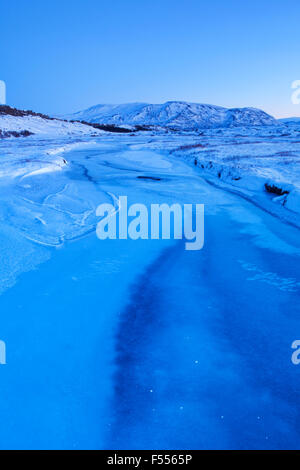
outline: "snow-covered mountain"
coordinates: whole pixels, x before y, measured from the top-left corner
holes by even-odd
[[[277,121],[271,116],[259,109],[251,108],[236,108],[230,109],[218,106],[204,104],[190,103],[179,101],[172,101],[162,104],[156,104],[136,103],[117,105],[98,105],[82,111],[66,116],[67,119],[80,120],[95,123],[134,126],[157,126],[171,128],[181,130],[187,130],[203,128],[246,126],[274,125]]]

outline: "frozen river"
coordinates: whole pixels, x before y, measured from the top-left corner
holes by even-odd
[[[0,337],[7,346],[7,365],[0,367],[0,448],[188,449],[300,448],[299,404],[300,368],[291,362],[291,343],[300,337],[300,246],[299,231],[237,196],[213,186],[201,178],[198,169],[139,142],[134,145],[115,141],[75,148],[62,156],[69,162],[63,166],[59,152],[54,167],[52,158],[37,154],[30,160],[19,148],[12,166],[7,159],[0,189],[1,202]],[[183,241],[153,240],[99,240],[95,235],[96,205],[127,195],[129,203],[191,203],[205,204],[205,245],[202,251],[185,251]],[[157,179],[142,179],[138,176],[153,177]]]

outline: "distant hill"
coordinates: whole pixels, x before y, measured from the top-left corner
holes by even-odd
[[[230,109],[214,105],[191,103],[179,101],[170,101],[163,104],[134,103],[117,105],[97,105],[87,109],[64,117],[71,120],[76,120],[120,126],[124,125],[129,126],[157,126],[181,130],[190,130],[202,128],[230,127],[247,126],[258,126],[273,125],[277,123],[276,119],[259,109],[253,108],[234,108]]]

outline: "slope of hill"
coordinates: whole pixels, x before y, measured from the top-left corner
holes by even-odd
[[[73,123],[63,120],[52,118],[48,116],[30,111],[24,111],[9,107],[10,106],[0,106],[0,138],[9,137],[26,137],[35,134],[41,136],[49,136],[56,137],[90,135],[95,135],[102,134],[103,131],[84,124],[75,122]]]

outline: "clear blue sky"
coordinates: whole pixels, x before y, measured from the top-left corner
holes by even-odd
[[[19,2],[1,2],[0,31],[1,50],[0,79],[7,81],[7,103],[20,108],[29,108],[46,113],[62,113],[76,111],[98,103],[117,103],[137,101],[159,103],[169,100],[183,100],[216,104],[230,107],[245,106],[259,107],[277,116],[300,115],[300,107],[291,103],[291,83],[300,78],[300,0],[206,0],[104,0],[50,0],[24,0]]]

